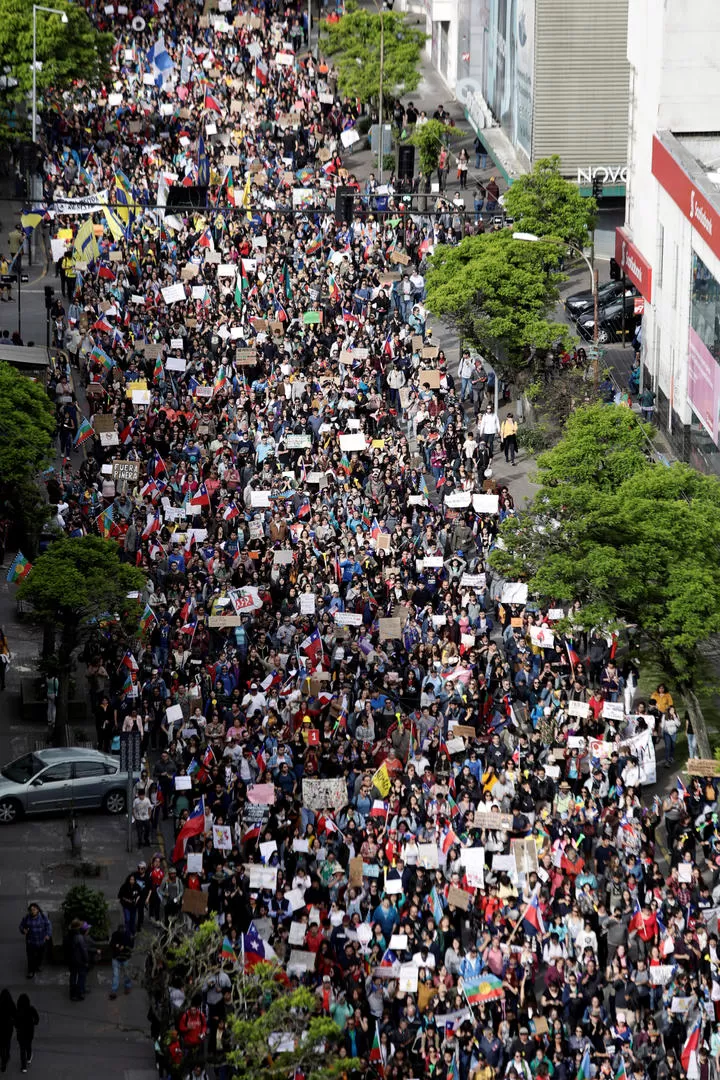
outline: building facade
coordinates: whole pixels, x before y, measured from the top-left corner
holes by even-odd
[[[491,151],[505,139],[514,153],[504,155],[513,162],[513,171],[526,171],[537,159],[559,153],[565,175],[590,188],[594,174],[601,176],[609,194],[624,194],[627,140],[629,68],[627,57],[627,0],[512,0],[422,0],[418,13],[425,19],[429,58],[450,89],[465,106],[468,118],[476,129],[487,129]]]
[[[678,456],[702,469],[720,473],[720,103],[720,70],[715,59],[720,40],[720,8],[710,0],[667,0],[629,0],[628,54],[630,63],[629,168],[625,226],[616,233],[616,259],[645,297],[642,352],[643,383],[657,395],[657,416]]]

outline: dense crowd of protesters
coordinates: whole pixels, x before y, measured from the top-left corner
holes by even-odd
[[[355,179],[350,151],[361,107],[339,95],[332,69],[305,50],[304,4],[270,2],[251,10],[220,2],[218,12],[158,1],[115,14],[98,4],[93,17],[116,33],[112,89],[69,91],[45,119],[45,191],[66,299],[52,313],[69,361],[52,380],[65,462],[47,481],[58,525],[71,536],[104,535],[147,574],[133,642],[110,613],[100,621],[85,651],[100,748],[117,752],[121,732],[138,731],[152,759],[133,796],[139,845],[151,847],[162,819],[173,818],[177,840],[168,862],[151,852],[119,890],[125,925],[117,933],[111,997],[130,986],[127,965],[139,920],[199,922],[203,902],[223,933],[216,973],[202,988],[173,984],[151,1002],[159,1066],[168,1076],[227,1075],[231,988],[242,970],[265,958],[281,964],[291,985],[308,984],[339,1028],[349,1072],[392,1078],[435,1076],[445,1080],[618,1078],[714,1080],[719,1066],[716,781],[697,778],[660,799],[642,791],[656,782],[655,740],[663,740],[670,765],[682,724],[666,687],[640,701],[636,668],[601,634],[553,634],[566,609],[533,606],[521,584],[500,581],[487,567],[500,522],[515,512],[511,489],[494,475],[500,451],[515,465],[518,423],[496,411],[506,392],[481,358],[466,351],[456,368],[433,343],[423,304],[427,258],[437,244],[462,238],[451,207],[403,209],[392,193]],[[478,221],[500,196],[493,179],[473,196]],[[353,194],[351,220],[334,216],[337,187]],[[466,187],[468,155],[461,151],[457,179]],[[399,118],[404,127],[425,117],[414,107]]]

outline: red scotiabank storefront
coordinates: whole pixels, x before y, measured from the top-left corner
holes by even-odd
[[[690,223],[697,234],[703,238],[716,256],[720,259],[720,216],[710,202],[706,194],[697,187],[682,167],[658,138],[654,135],[652,155],[652,173],[662,187],[673,200]]]
[[[615,251],[615,258],[626,278],[633,283],[640,293],[649,304],[652,300],[652,269],[649,263],[630,239],[624,228],[618,226],[616,230]]]

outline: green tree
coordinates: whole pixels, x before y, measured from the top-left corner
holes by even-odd
[[[38,92],[48,88],[58,93],[78,79],[88,82],[102,82],[109,76],[108,62],[114,42],[112,33],[99,33],[92,24],[83,5],[72,3],[68,0],[53,0],[51,6],[65,12],[67,17],[65,24],[58,15],[38,11],[36,16],[37,30],[37,58],[39,65],[36,74]],[[32,86],[32,53],[33,5],[27,0],[0,0],[0,48],[7,77],[15,83],[5,91],[6,99],[25,99]]]
[[[226,1024],[230,1039],[227,1057],[234,1080],[288,1080],[298,1068],[310,1080],[330,1080],[349,1068],[353,1059],[340,1059],[337,1050],[341,1033],[334,1021],[321,1013],[318,995],[305,987],[288,992],[287,978],[277,962],[261,963],[246,971],[242,971],[242,960],[223,960],[221,953],[223,938],[214,920],[209,920],[190,933],[180,919],[175,921],[151,943],[146,970],[146,984],[152,1004],[167,1032],[176,1022],[167,1009],[169,986],[174,985],[184,988],[187,999],[223,969],[231,974],[231,998]]]
[[[537,161],[531,171],[514,181],[504,196],[505,209],[514,220],[516,229],[542,236],[552,236],[577,245],[582,248],[589,243],[596,217],[597,207],[595,200],[581,195],[577,186],[563,177],[560,170],[560,156],[554,156]]]
[[[6,516],[23,524],[28,542],[26,554],[32,557],[35,553],[37,536],[48,515],[48,508],[41,498],[35,477],[51,462],[55,420],[51,402],[40,384],[34,382],[7,363],[0,363],[0,496],[4,503]]]
[[[430,120],[424,124],[417,127],[408,141],[419,148],[420,168],[425,176],[429,175],[437,168],[440,152],[443,145],[448,143],[451,138],[457,137],[459,133],[456,128],[444,124],[437,120]]]
[[[380,71],[381,35],[383,39],[383,94],[386,100],[398,97],[417,88],[421,79],[420,66],[421,51],[426,35],[408,23],[403,15],[392,12],[376,13],[357,8],[355,2],[348,2],[345,13],[337,23],[324,22],[321,27],[320,48],[327,55],[332,57],[338,72],[338,85],[342,94],[365,101],[377,101],[380,90]]]
[[[538,459],[537,482],[546,487],[577,486],[587,484],[599,491],[611,491],[628,478],[650,466],[648,452],[652,430],[651,425],[640,422],[630,408],[593,404],[578,409],[567,419],[561,441]]]
[[[34,563],[31,573],[18,586],[18,598],[31,602],[36,618],[60,631],[60,644],[55,668],[60,684],[57,705],[56,736],[61,739],[67,720],[68,691],[75,651],[81,643],[84,631],[102,614],[127,607],[127,592],[143,589],[145,577],[141,570],[120,561],[118,546],[114,542],[90,536],[75,539],[60,538]]]
[[[433,254],[427,278],[427,306],[434,315],[447,318],[455,325],[463,340],[471,343],[482,352],[492,354],[499,369],[515,377],[533,362],[533,350],[545,351],[558,341],[568,346],[572,339],[566,325],[551,321],[549,317],[558,297],[560,248],[514,241],[508,229],[497,232],[467,237],[457,246],[439,246]]]
[[[582,607],[572,622],[585,627],[633,628],[684,692],[691,691],[699,672],[698,645],[720,630],[720,480],[699,474],[684,463],[668,467],[647,458],[645,432],[624,406],[593,406],[578,411],[567,424],[565,438],[539,460],[540,490],[526,512],[501,526],[503,546],[492,553],[491,564],[507,578],[527,580],[532,594],[544,602],[568,604],[579,599]]]

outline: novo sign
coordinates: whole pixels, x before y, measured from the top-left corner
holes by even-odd
[[[615,258],[625,276],[634,284],[644,298],[650,303],[652,299],[652,269],[650,265],[630,239],[623,228],[619,227],[616,229],[615,250]]]
[[[652,154],[652,172],[660,184],[690,222],[695,230],[708,244],[715,255],[720,259],[720,214],[711,203],[709,197],[697,187],[682,167],[656,135],[654,136]]]
[[[599,178],[605,184],[626,184],[628,175],[628,166],[591,166],[586,168],[578,168],[577,173],[577,184],[592,184],[594,178]]]

